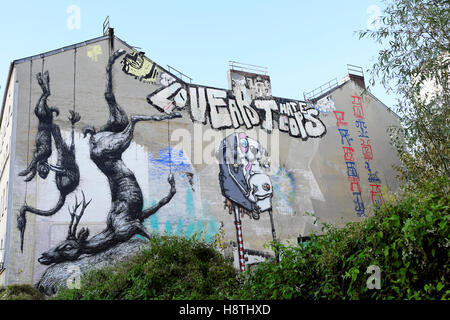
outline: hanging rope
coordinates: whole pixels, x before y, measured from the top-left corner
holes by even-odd
[[[171,175],[172,173],[172,168],[171,151],[170,134],[170,119],[168,119],[167,122],[167,126],[168,140],[169,156],[169,171]]]
[[[73,110],[75,113],[76,109],[76,64],[77,52],[77,48],[74,49],[74,53],[73,70],[74,70],[73,75]]]

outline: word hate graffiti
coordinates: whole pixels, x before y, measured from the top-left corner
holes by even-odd
[[[163,87],[147,96],[147,102],[162,112],[170,113],[176,109],[181,110],[185,109],[189,111],[192,121],[205,124],[209,121],[212,128],[220,130],[231,128],[237,129],[244,125],[248,130],[259,125],[269,133],[274,130],[276,121],[280,131],[303,140],[321,137],[326,133],[326,127],[319,118],[319,111],[299,101],[270,97],[259,97],[251,99],[241,91],[233,91],[186,84],[179,81],[174,81],[167,86]]]

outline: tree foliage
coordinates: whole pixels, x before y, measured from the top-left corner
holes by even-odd
[[[424,183],[423,190],[404,195],[398,200],[389,202],[378,209],[375,215],[361,222],[348,223],[344,228],[329,227],[326,234],[322,236],[312,236],[311,241],[304,245],[280,246],[281,260],[279,264],[266,262],[259,265],[255,271],[245,273],[242,278],[242,285],[236,297],[240,299],[286,299],[319,300],[323,299],[342,300],[368,299],[383,300],[429,300],[450,299],[450,267],[449,263],[450,245],[448,236],[450,232],[449,211],[449,199],[443,191],[448,182],[447,177],[442,177],[433,182]],[[380,267],[380,289],[368,289],[367,281],[371,274],[366,274],[367,268],[372,265]]]
[[[143,248],[141,252],[121,264],[91,271],[82,277],[81,289],[72,289],[62,288],[53,299],[62,300],[159,300],[222,299],[235,290],[237,284],[235,280],[236,272],[231,262],[224,258],[219,252],[215,250],[213,245],[191,238],[185,238],[174,236],[162,236],[154,235],[148,244]]]
[[[371,38],[384,47],[380,52],[371,72],[372,76],[371,83],[372,86],[378,79],[389,92],[395,92],[398,98],[396,109],[402,120],[402,128],[391,128],[390,132],[393,144],[396,148],[403,165],[399,168],[402,178],[411,185],[416,186],[435,176],[449,176],[449,85],[450,55],[449,51],[450,25],[450,2],[445,0],[396,0],[388,3],[380,20],[380,27],[374,30],[359,31],[360,38]]]

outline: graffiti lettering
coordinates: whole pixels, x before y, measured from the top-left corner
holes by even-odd
[[[364,115],[361,97],[357,96],[352,96],[353,102],[352,100],[354,114],[355,118],[355,127],[360,130],[359,138],[360,136],[362,154],[365,160],[365,167],[368,172],[368,181],[371,187],[371,195],[372,203],[377,206],[381,205],[383,202],[383,198],[381,192],[381,181],[378,175],[378,171],[373,172],[370,166],[370,161],[374,159],[372,147],[370,144],[367,127],[364,120]]]
[[[371,145],[370,144],[369,145],[370,141],[369,139],[365,140],[364,139],[360,139],[362,143],[361,144],[363,155],[365,160],[366,159],[368,161],[373,160],[373,154]]]
[[[350,142],[354,139],[350,137],[349,130],[339,128],[342,126],[346,127],[349,124],[343,120],[345,115],[343,111],[333,111],[337,121],[338,131],[341,137],[341,144],[344,145],[346,141],[348,146],[343,146],[344,156],[346,167],[347,178],[350,184],[350,190],[352,193],[355,212],[356,212],[358,217],[362,217],[365,213],[365,209],[361,193],[361,189],[359,184],[360,180],[356,167],[353,155],[355,150],[351,146]]]
[[[353,192],[355,208],[355,211],[359,217],[363,216],[365,212],[365,209],[364,204],[362,200],[361,192]]]
[[[347,145],[350,146],[351,146],[351,141],[353,141],[353,137],[352,139],[349,134],[349,130],[347,129],[338,129],[339,132],[341,136],[341,144],[344,145],[346,140]],[[345,142],[344,140],[345,138]]]
[[[352,96],[353,100],[352,102],[354,114],[355,117],[359,119],[364,119],[364,114],[361,99],[361,97],[357,96]]]
[[[337,120],[336,125],[339,127],[343,126],[347,126],[349,124],[346,122],[344,122],[344,112],[340,111],[333,111]]]
[[[366,135],[368,135],[367,128],[364,121],[357,119],[355,122],[356,127],[360,129],[359,137],[362,138],[370,138]]]
[[[176,109],[188,109],[192,121],[206,124],[208,119],[212,128],[219,130],[232,128],[236,129],[245,125],[247,130],[260,125],[266,132],[271,133],[274,129],[274,122],[278,122],[278,129],[283,132],[289,133],[290,136],[306,140],[311,137],[317,138],[323,136],[326,132],[326,127],[319,118],[319,111],[313,108],[309,108],[303,103],[298,101],[274,98],[260,98],[253,100],[249,100],[249,95],[242,91],[241,92],[185,84],[179,80],[148,95],[147,102],[159,110],[170,113]]]

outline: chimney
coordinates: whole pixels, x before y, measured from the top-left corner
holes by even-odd
[[[355,82],[361,87],[364,89],[366,89],[363,70],[362,67],[357,66],[348,64],[347,63],[348,75],[343,79],[344,81],[351,80]]]

